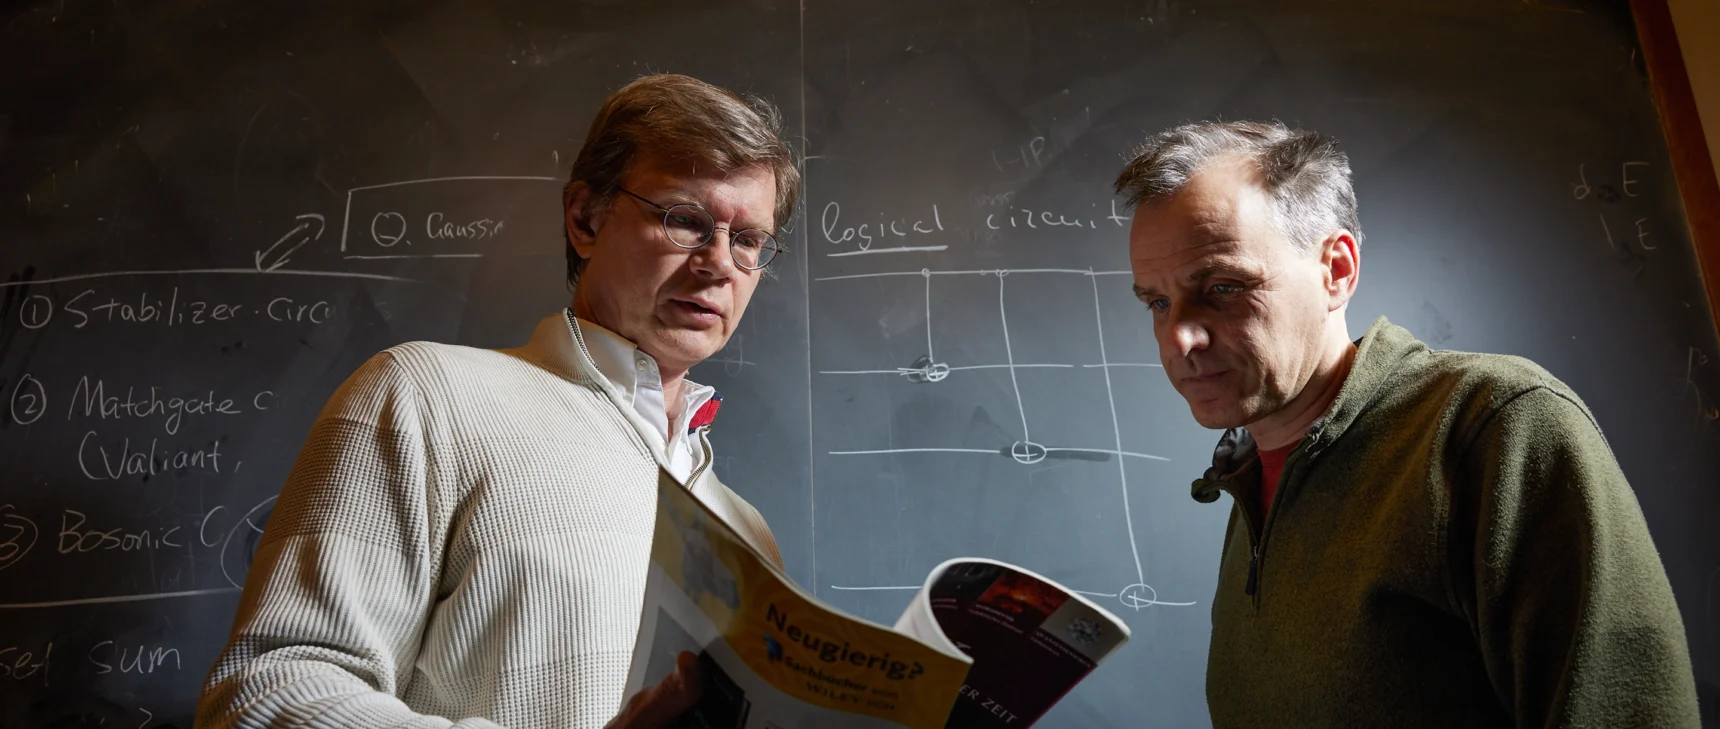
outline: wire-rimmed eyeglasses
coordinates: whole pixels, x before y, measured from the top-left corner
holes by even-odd
[[[718,229],[711,214],[700,205],[689,203],[680,203],[666,207],[623,188],[620,191],[663,213],[662,225],[666,236],[677,246],[684,249],[697,249],[709,243]],[[738,231],[729,231],[731,257],[739,268],[752,271],[766,267],[782,249],[773,236],[764,230],[752,228]]]

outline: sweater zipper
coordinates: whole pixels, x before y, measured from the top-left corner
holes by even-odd
[[[588,372],[581,372],[582,377],[592,381],[605,393],[614,397],[614,386],[598,371],[599,377],[591,377],[588,371],[598,369],[588,349],[571,308],[566,308],[564,317],[581,355]],[[700,436],[706,452],[705,465],[693,473],[686,486],[690,490],[711,460],[711,451],[708,441],[704,441],[704,431],[708,429],[709,425],[701,427]],[[651,453],[651,449],[643,437],[636,434],[638,442],[647,455]],[[667,454],[663,453],[663,459],[658,461],[660,467],[666,467]],[[622,417],[624,421],[628,421],[628,416],[623,412]],[[617,408],[622,409],[623,405],[616,403]]]
[[[1254,605],[1257,610],[1260,602],[1256,596],[1258,581],[1260,550],[1258,543],[1253,545],[1246,585],[1245,588],[1245,594],[1254,598]]]
[[[1261,604],[1259,577],[1262,567],[1264,546],[1274,520],[1272,515],[1280,511],[1285,505],[1268,508],[1258,539],[1253,542],[1248,576],[1245,586],[1245,594],[1251,597],[1254,611],[1258,615]],[[1318,440],[1323,428],[1317,426],[1304,437],[1303,445],[1288,458],[1275,489],[1276,498],[1288,498],[1286,486],[1293,481],[1289,478],[1304,459],[1310,466],[1322,448]],[[1244,521],[1249,522],[1246,508],[1244,509]]]
[[[1252,599],[1253,611],[1258,614],[1262,602],[1259,578],[1262,567],[1262,558],[1270,527],[1274,521],[1274,515],[1282,509],[1282,504],[1271,508],[1262,506],[1266,512],[1258,539],[1255,541],[1251,559],[1249,575],[1245,591]],[[1289,481],[1285,477],[1289,475],[1298,455],[1293,453],[1286,463],[1275,489],[1276,499],[1285,497],[1283,486]]]
[[[704,454],[701,465],[691,475],[685,487],[691,491],[702,475],[710,466],[713,460],[712,449],[706,436],[711,426],[705,425],[698,428],[698,433]]]
[[[1261,548],[1264,534],[1255,530],[1249,508],[1244,507],[1240,509],[1249,541],[1250,553],[1248,572],[1245,587],[1245,595],[1251,598],[1253,607],[1257,612],[1259,607],[1258,588],[1258,582]]]

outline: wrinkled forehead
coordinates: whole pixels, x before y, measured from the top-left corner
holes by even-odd
[[[1243,238],[1237,218],[1229,208],[1210,205],[1192,205],[1178,197],[1141,206],[1136,212],[1130,231],[1129,248],[1131,268],[1138,278],[1172,275],[1191,266],[1198,267],[1211,260],[1230,257],[1238,252]]]
[[[1261,254],[1255,247],[1275,241],[1274,211],[1269,195],[1259,186],[1253,169],[1220,164],[1196,173],[1184,189],[1169,197],[1141,204],[1135,212],[1130,231],[1130,260],[1138,280],[1144,277],[1186,276],[1188,271],[1221,265],[1235,258]]]
[[[1242,241],[1225,239],[1212,241],[1196,245],[1180,247],[1166,255],[1153,257],[1131,255],[1131,269],[1137,292],[1164,292],[1196,285],[1215,275],[1239,274],[1254,267]]]
[[[706,208],[717,222],[736,230],[747,228],[773,229],[776,190],[775,177],[770,167],[760,164],[724,171],[709,164],[686,160],[671,160],[644,154],[623,175],[623,185],[660,205],[693,204]]]

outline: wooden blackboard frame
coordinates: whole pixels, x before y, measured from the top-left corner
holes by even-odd
[[[1631,6],[1649,80],[1683,204],[1701,279],[1704,286],[1716,334],[1720,336],[1720,184],[1703,130],[1692,87],[1667,0],[1632,0]]]

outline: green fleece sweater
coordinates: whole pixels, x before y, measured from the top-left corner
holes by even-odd
[[[1698,727],[1700,717],[1683,623],[1637,501],[1590,412],[1569,388],[1541,368],[1521,358],[1432,350],[1383,318],[1366,333],[1340,394],[1287,459],[1273,507],[1264,520],[1259,504],[1260,460],[1245,430],[1226,432],[1207,474],[1193,484],[1194,498],[1209,504],[1224,490],[1234,498],[1213,609],[1206,695],[1215,727]]]

